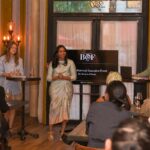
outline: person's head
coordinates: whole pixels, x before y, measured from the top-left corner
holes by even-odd
[[[126,120],[120,124],[118,128],[114,133],[112,139],[113,140],[107,139],[105,145],[105,150],[150,150],[150,124],[146,121],[142,119],[132,119],[134,118]]]
[[[9,42],[7,49],[6,56],[6,60],[8,63],[10,59],[13,55],[14,57],[16,65],[18,65],[18,58],[19,60],[18,51],[18,44],[16,42],[12,41],[13,42]]]
[[[56,48],[56,50],[53,57],[52,64],[53,68],[56,68],[58,64],[59,61],[63,60],[64,61],[64,65],[68,64],[67,63],[67,50],[64,45],[58,45]]]
[[[122,75],[121,77],[120,73],[113,71],[109,72],[109,73],[106,78],[106,84],[108,85],[110,82],[115,81],[122,81]]]
[[[129,104],[127,96],[127,91],[125,85],[120,81],[114,81],[110,82],[107,86],[106,91],[106,93],[108,96],[109,101],[113,103],[120,108],[130,109],[128,108],[130,107]]]

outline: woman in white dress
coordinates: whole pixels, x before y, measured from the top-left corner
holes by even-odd
[[[52,61],[49,65],[48,71],[47,80],[51,82],[51,84],[49,88],[49,94],[51,98],[50,108],[49,119],[49,126],[50,130],[48,138],[51,140],[53,139],[53,125],[58,123],[62,123],[62,126],[60,134],[62,136],[64,132],[67,122],[69,119],[69,115],[71,102],[73,94],[73,88],[72,81],[75,80],[76,80],[76,68],[74,62],[70,59],[67,58],[67,52],[66,48],[62,45],[58,45],[60,46],[57,46],[56,51],[53,57]]]
[[[23,67],[23,60],[19,57],[18,50],[18,44],[13,41],[9,43],[6,53],[0,57],[0,86],[4,87],[6,95],[10,94],[9,95],[9,100],[20,100],[22,97],[22,91],[20,82],[12,81],[7,80],[6,77],[22,75],[24,74]],[[15,109],[13,109],[9,110],[9,112],[8,119],[10,131],[12,130],[13,123],[14,121],[15,113]]]

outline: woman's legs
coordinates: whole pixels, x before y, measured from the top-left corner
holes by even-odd
[[[49,128],[48,137],[49,142],[50,141],[54,139],[53,132],[53,124],[49,124]],[[62,126],[60,134],[62,136],[63,135],[68,121],[66,120],[65,119],[62,123]]]
[[[14,109],[10,110],[9,111],[9,116],[8,120],[9,124],[9,129],[11,130],[12,129],[15,116],[16,110]]]
[[[49,124],[49,128],[48,137],[49,142],[50,141],[54,139],[53,132],[53,124]]]
[[[9,129],[12,129],[15,116],[15,111],[16,113],[15,109],[11,109],[13,110],[8,110],[4,115],[6,120],[7,120],[9,125]]]
[[[7,112],[9,112],[8,120],[9,126],[10,131],[12,131],[14,121],[15,117],[16,111],[15,109],[11,109]],[[12,96],[12,100],[16,100],[20,101],[22,98],[22,94],[17,94],[19,95],[14,95]]]
[[[65,120],[62,122],[61,134],[60,132],[61,136],[64,134],[65,129],[67,125],[67,122],[69,121]]]
[[[49,127],[49,131],[52,132],[53,132],[53,124],[50,124]]]

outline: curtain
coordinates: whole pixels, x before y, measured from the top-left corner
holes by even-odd
[[[45,122],[45,114],[46,108],[45,110],[46,96],[46,62],[47,42],[47,15],[48,9],[47,4],[48,6],[48,2],[47,0],[43,0],[35,1],[26,0],[26,32],[25,47],[26,45],[24,61],[25,59],[25,68],[26,74],[28,74],[29,75],[31,70],[34,70],[34,74],[41,77],[41,79],[39,83],[34,83],[27,86],[27,92],[29,96],[30,101],[30,115],[34,117],[38,117],[39,122]]]

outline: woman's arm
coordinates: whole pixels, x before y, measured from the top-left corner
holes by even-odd
[[[73,61],[71,60],[69,61],[70,65],[70,76],[64,76],[63,74],[59,74],[58,77],[59,80],[69,80],[73,81],[76,80],[76,75],[77,77],[76,72],[76,67]]]
[[[53,76],[53,73],[52,62],[51,62],[48,67],[48,71],[47,78],[48,81],[56,80],[60,79],[59,75],[57,76]]]
[[[71,66],[70,70],[71,74],[70,78],[72,82],[73,81],[76,80],[77,76],[76,66],[75,65],[73,61],[71,59]]]
[[[17,70],[16,71],[16,75],[24,75],[23,62],[23,61],[20,57],[19,62],[19,64],[17,65],[19,65]]]

